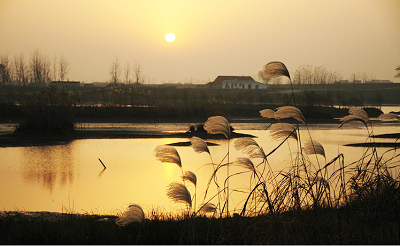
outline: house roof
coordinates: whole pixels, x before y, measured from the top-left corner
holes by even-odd
[[[227,80],[230,81],[234,80],[239,81],[256,81],[250,76],[219,76],[212,82],[210,82],[205,85],[214,86],[222,86],[222,82]]]

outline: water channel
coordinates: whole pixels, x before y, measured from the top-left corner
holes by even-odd
[[[166,187],[172,182],[181,180],[181,170],[177,165],[159,162],[154,155],[154,149],[160,145],[190,140],[181,138],[141,139],[95,139],[75,140],[63,145],[27,147],[14,147],[0,148],[0,208],[5,211],[15,210],[22,211],[40,211],[115,214],[123,210],[131,203],[137,203],[145,209],[161,208],[170,213],[185,207],[169,200],[166,194]],[[345,144],[366,142],[369,133],[363,125],[350,125],[339,129],[337,124],[309,125],[309,131],[303,129],[302,138],[312,137],[324,146],[327,160],[318,159],[322,164],[343,152],[346,162],[357,160],[366,149],[362,147],[346,147]],[[210,164],[210,157],[205,153],[197,153],[190,147],[176,147],[182,160],[183,171],[193,171],[196,175],[198,184],[196,190],[199,203],[213,169]],[[236,132],[251,134],[266,153],[274,149],[280,142],[271,138],[265,124],[252,123],[248,124],[233,124]],[[151,129],[181,131],[187,130],[190,124],[151,124],[115,123],[113,124],[87,124],[85,128],[134,129]],[[290,142],[290,146],[285,145],[271,156],[270,162],[274,172],[283,169],[291,148],[296,145]],[[228,146],[226,140],[207,140],[219,145],[209,147],[214,163],[219,163],[227,153]],[[400,123],[379,123],[373,127],[374,134],[393,133],[400,132]],[[248,175],[233,177],[230,186],[238,189],[248,187]],[[230,142],[230,159],[234,160],[240,156],[247,156],[233,148],[233,140]],[[239,208],[244,197],[232,195],[231,200],[231,208]],[[187,186],[193,195],[196,188],[192,185]],[[108,168],[104,170],[99,161],[99,157]],[[393,139],[380,139],[379,142],[393,142]],[[397,175],[400,170],[392,170]],[[383,152],[386,148],[378,148]]]

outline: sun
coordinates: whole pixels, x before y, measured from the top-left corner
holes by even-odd
[[[175,39],[175,35],[172,33],[167,33],[165,36],[165,40],[168,42],[173,42]]]

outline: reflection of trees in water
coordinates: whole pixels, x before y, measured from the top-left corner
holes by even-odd
[[[23,165],[24,173],[23,175],[24,179],[29,181],[38,185],[42,184],[44,188],[48,189],[52,191],[58,179],[59,184],[63,187],[68,184],[72,184],[74,180],[74,167],[71,144],[66,145],[52,146],[45,146],[24,148],[23,155]]]

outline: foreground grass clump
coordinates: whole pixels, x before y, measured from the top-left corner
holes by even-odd
[[[273,215],[265,215],[254,217],[207,218],[203,217],[177,219],[160,215],[163,219],[152,218],[141,223],[132,223],[124,227],[119,227],[115,222],[116,216],[83,215],[75,214],[53,214],[45,213],[38,216],[24,213],[3,213],[0,219],[0,244],[7,244],[399,244],[399,213],[392,215],[393,209],[388,211],[383,207],[372,212],[368,210],[368,204],[359,204],[355,206],[345,206],[339,209],[324,209],[291,211]]]

